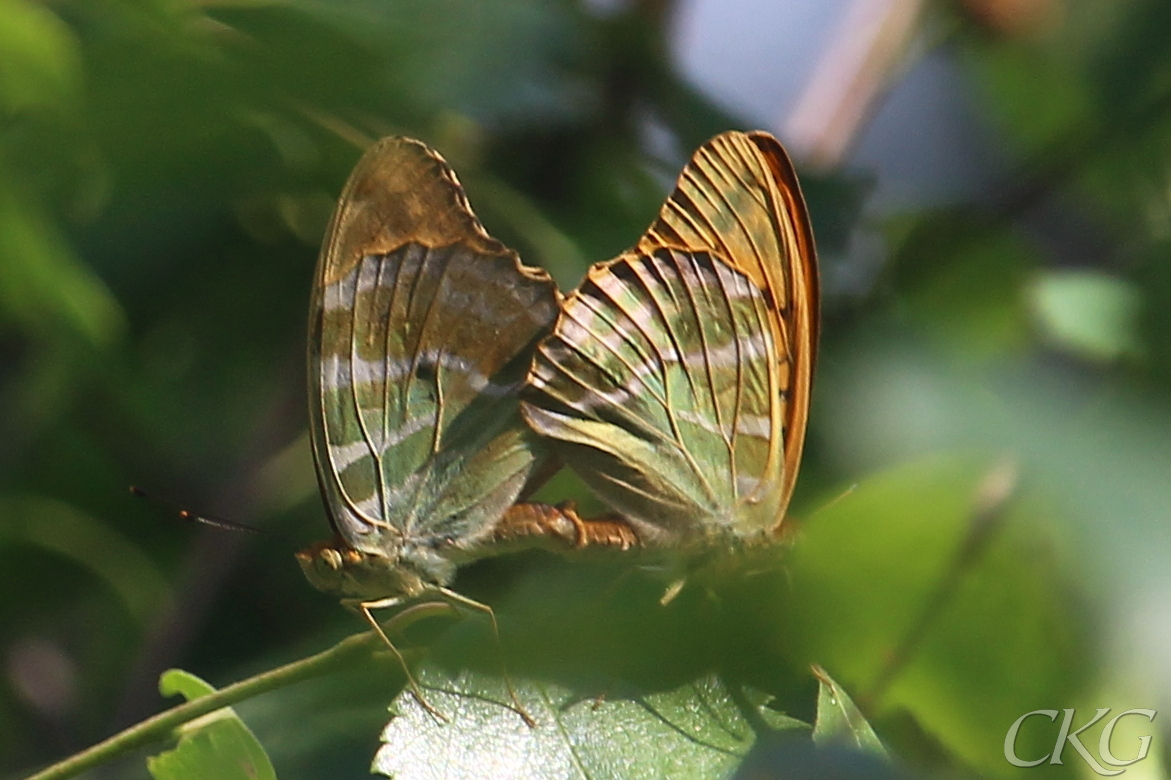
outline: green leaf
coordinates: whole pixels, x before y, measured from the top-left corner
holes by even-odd
[[[1049,706],[1046,701],[1077,701],[1090,654],[1079,607],[1061,570],[1054,539],[1046,531],[1047,505],[1027,493],[1009,503],[994,523],[981,514],[976,494],[989,466],[974,459],[935,456],[869,479],[850,495],[809,520],[789,559],[794,601],[788,627],[800,659],[824,663],[866,703],[868,714],[881,725],[908,716],[947,751],[985,772],[1000,774],[1005,768],[1001,748],[1007,726],[1023,713]],[[915,747],[898,741],[900,754]]]
[[[812,735],[813,740],[818,746],[843,745],[887,757],[887,752],[871,726],[846,692],[820,666],[813,666],[813,672],[819,683],[817,714]]]
[[[166,671],[160,676],[159,689],[161,694],[165,697],[171,697],[181,695],[190,702],[214,692],[215,688],[195,675],[180,669],[171,669]]]
[[[6,180],[0,188],[0,255],[6,259],[0,266],[0,321],[12,319],[31,332],[64,332],[89,348],[106,349],[122,335],[126,328],[125,313],[101,278],[77,257],[46,209],[31,203]]]
[[[1090,359],[1108,360],[1138,352],[1137,322],[1141,298],[1137,290],[1123,281],[1098,272],[1086,271],[1049,271],[1040,275],[1033,283],[1030,296],[1037,320],[1051,340],[1061,347]]]
[[[76,96],[80,84],[81,70],[76,41],[70,29],[46,5],[22,0],[0,0],[0,60],[5,64],[0,70],[0,110],[11,112],[37,107],[53,107],[68,103]]]
[[[712,675],[667,691],[640,696],[613,689],[603,696],[581,696],[558,684],[515,679],[517,696],[537,725],[530,728],[505,702],[509,701],[502,679],[466,671],[453,678],[426,666],[419,675],[430,704],[449,721],[440,725],[408,692],[395,702],[399,713],[387,724],[372,770],[399,780],[422,778],[600,778],[708,778],[724,776],[736,767],[758,738],[748,718],[778,730],[807,729],[807,725],[764,708],[760,696],[747,691],[740,699],[749,712],[743,712],[726,686]]]
[[[147,759],[147,766],[155,780],[191,780],[196,777],[211,780],[276,780],[276,774],[262,746],[231,708],[222,708],[184,725],[179,731],[179,741],[175,748]],[[182,670],[171,669],[160,677],[160,692],[165,696],[181,694],[190,701],[214,692],[214,688],[196,676]]]

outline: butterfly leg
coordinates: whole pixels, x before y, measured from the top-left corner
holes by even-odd
[[[673,601],[685,587],[687,581],[686,578],[677,578],[670,583],[659,600],[660,605],[665,607]]]
[[[512,684],[508,671],[505,656],[500,638],[498,623],[493,609],[486,604],[476,601],[444,587],[438,587],[438,592],[455,604],[465,606],[485,613],[491,621],[496,648],[499,655],[503,677],[509,696],[512,701],[512,708],[524,721],[531,728],[536,728],[536,722],[524,708],[519,699]]]
[[[449,720],[432,706],[423,694],[421,688],[409,667],[404,656],[389,638],[373,614],[372,610],[390,608],[403,603],[404,599],[397,597],[371,601],[358,601],[352,604],[363,616],[375,632],[382,640],[396,658],[404,672],[408,688],[420,706],[440,723],[445,723]]]

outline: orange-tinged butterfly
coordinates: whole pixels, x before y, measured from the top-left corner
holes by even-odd
[[[689,551],[724,541],[737,543],[774,536],[783,519],[798,472],[805,433],[817,342],[819,297],[815,250],[809,219],[793,168],[781,145],[769,134],[729,132],[712,139],[693,154],[656,220],[633,248],[591,268],[582,284],[563,303],[554,331],[539,344],[522,406],[523,417],[619,516],[642,547]]]

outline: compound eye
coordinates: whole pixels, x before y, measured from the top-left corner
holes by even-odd
[[[332,548],[324,548],[319,553],[319,560],[327,567],[332,570],[340,570],[343,564],[341,554],[336,550]]]

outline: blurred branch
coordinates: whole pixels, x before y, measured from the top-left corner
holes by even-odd
[[[919,24],[924,0],[853,0],[842,20],[834,38],[826,49],[787,123],[784,133],[798,156],[818,168],[832,168],[840,164],[901,64],[909,43]]]
[[[1019,481],[1019,466],[1012,459],[1005,459],[988,471],[976,490],[967,533],[951,564],[940,579],[918,616],[897,646],[887,657],[870,687],[858,699],[863,711],[873,712],[875,706],[920,647],[929,630],[943,612],[958,589],[963,578],[981,558],[1002,522],[1005,508],[1015,492]]]

